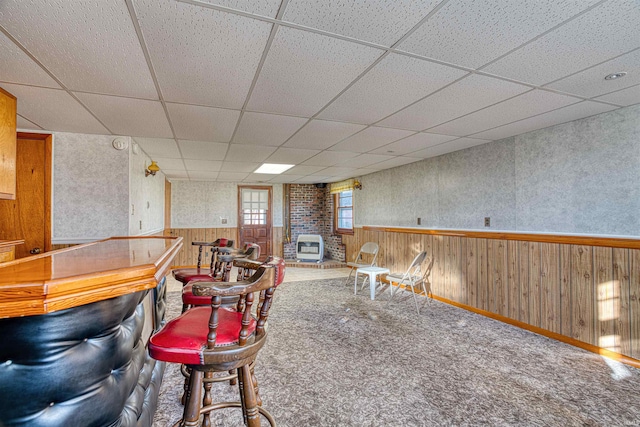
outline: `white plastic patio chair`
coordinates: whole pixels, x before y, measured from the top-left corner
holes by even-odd
[[[429,277],[434,260],[430,260],[423,272],[422,265],[427,257],[426,251],[422,251],[416,256],[407,270],[403,273],[392,273],[387,275],[386,278],[390,283],[390,298],[387,304],[389,304],[400,288],[409,292],[409,286],[415,303],[417,313],[420,313],[415,290],[416,287],[421,286],[426,298],[430,292],[430,286]],[[398,284],[394,288],[393,284]]]

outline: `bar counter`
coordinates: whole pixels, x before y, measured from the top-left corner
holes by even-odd
[[[182,238],[168,237],[126,237],[113,238],[45,253],[0,264],[0,426],[151,426],[164,366],[149,357],[146,348],[149,337],[163,322],[166,297],[165,277],[182,245]]]

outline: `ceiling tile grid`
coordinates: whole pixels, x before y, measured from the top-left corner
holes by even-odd
[[[538,85],[542,85],[561,78],[634,49],[640,46],[640,37],[638,37],[638,22],[640,22],[640,10],[637,0],[616,0],[602,3],[589,11],[488,66],[483,71]]]
[[[52,78],[34,61],[29,56],[4,34],[0,32],[0,51],[3,52],[0,63],[0,79],[5,82],[47,87],[54,88],[60,88],[60,85]]]
[[[529,87],[489,77],[473,74],[416,103],[381,121],[378,125],[421,131],[479,109],[504,100],[529,90]]]
[[[640,103],[640,84],[632,87],[618,91],[596,98],[598,100],[609,102],[619,105],[628,106]]]
[[[18,128],[132,136],[141,149],[160,164],[162,172],[171,179],[240,182],[332,182],[410,163],[431,157],[640,103],[640,8],[635,0],[584,0],[517,2],[498,0],[357,1],[271,0],[92,0],[73,2],[62,0],[5,0],[0,7],[0,86],[18,97]],[[262,162],[295,164],[281,175],[253,174]],[[626,71],[624,78],[604,81],[604,75]]]
[[[135,0],[136,11],[163,95],[166,101],[189,103],[235,109],[241,108],[244,103],[271,29],[272,24],[231,14],[169,0]]]
[[[379,0],[357,1],[348,0],[328,1],[306,0],[291,0],[288,5],[283,20],[345,36],[386,46],[390,46],[397,42],[404,34],[417,24],[441,1],[439,0],[413,1]]]
[[[2,87],[18,98],[18,114],[48,130],[53,131],[101,134],[109,134],[110,132],[70,95],[66,91],[54,89],[8,84],[3,83]]]
[[[365,125],[321,120],[311,120],[283,145],[287,147],[306,148],[314,148],[322,150],[327,148],[365,128]]]
[[[319,114],[320,118],[332,119],[358,123],[369,124],[376,122],[397,111],[407,105],[433,92],[467,74],[465,71],[397,54],[389,54],[362,78]]]
[[[234,139],[233,143],[253,144],[258,145],[280,146],[309,120],[304,118],[289,116],[268,114],[249,112],[245,112],[242,117]]]
[[[311,117],[315,114],[382,54],[381,50],[317,34],[290,28],[280,27],[276,35],[248,104],[250,110]]]
[[[430,129],[434,132],[443,134],[465,136],[515,121],[581,101],[577,98],[536,89],[508,100]]]
[[[545,113],[532,117],[527,118],[505,125],[497,127],[493,129],[471,135],[475,138],[494,140],[505,138],[539,129],[606,112],[618,108],[610,105],[588,101],[583,101]]]
[[[412,131],[371,126],[360,132],[353,135],[330,148],[331,151],[349,151],[363,153],[408,136],[412,134]]]
[[[399,49],[439,60],[472,68],[477,68],[504,54],[539,35],[565,20],[587,8],[600,0],[581,0],[561,1],[553,0],[519,1],[478,0],[474,1],[450,1],[401,44]]]
[[[623,89],[635,85],[640,84],[640,48],[632,52],[603,63],[550,84],[547,87],[569,93],[591,98]],[[625,72],[628,74],[622,78],[611,80],[605,80],[605,77],[615,72]]]
[[[176,134],[177,139],[202,141],[225,142],[229,142],[232,136],[240,115],[240,111],[183,104],[177,104],[167,103],[166,106]]]
[[[229,146],[227,143],[218,143],[206,141],[201,141],[179,140],[178,142],[183,158],[188,159],[215,160],[224,160]]]
[[[0,9],[0,20],[5,28],[67,87],[72,90],[153,99],[157,99],[157,93],[132,22],[124,2],[116,0],[95,0],[81,1],[53,0],[44,1],[30,0],[5,0]]]
[[[174,139],[151,138],[141,137],[137,137],[133,139],[150,157],[181,158],[177,143]]]
[[[114,134],[134,136],[142,136],[164,138],[171,138],[173,135],[166,115],[161,103],[157,101],[144,100],[85,93],[74,93]]]

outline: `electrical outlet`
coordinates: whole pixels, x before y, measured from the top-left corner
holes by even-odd
[[[484,219],[484,223],[485,227],[490,227],[490,217],[485,217]]]
[[[222,224],[227,224],[227,220],[226,218],[222,218],[221,221]]]
[[[421,225],[421,219],[419,216],[417,219],[417,225]]]

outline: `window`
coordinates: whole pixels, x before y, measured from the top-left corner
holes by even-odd
[[[334,199],[334,227],[336,232],[340,234],[353,234],[353,205],[352,190],[344,191],[335,194]]]

